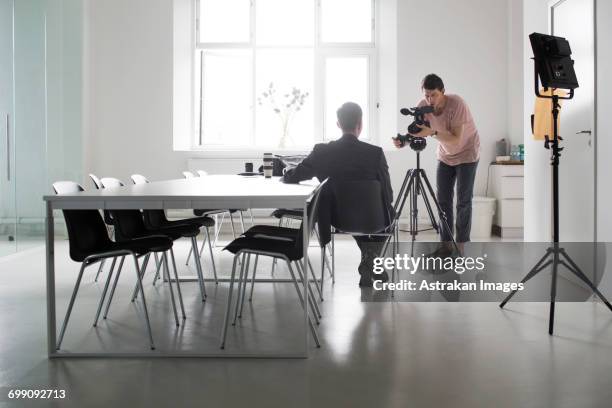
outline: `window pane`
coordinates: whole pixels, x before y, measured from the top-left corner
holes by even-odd
[[[256,145],[278,148],[311,147],[314,139],[313,130],[313,52],[309,50],[268,50],[257,53],[256,72]]]
[[[369,127],[368,114],[369,110],[368,97],[369,80],[368,73],[368,57],[334,57],[326,59],[325,76],[325,140],[333,140],[341,136],[341,131],[337,126],[337,121],[336,110],[345,102],[355,102],[361,106],[363,113],[363,127],[361,139],[369,139]]]
[[[310,45],[314,43],[314,0],[258,0],[256,8],[256,40],[258,45]]]
[[[372,0],[321,0],[321,41],[326,42],[372,42]]]
[[[218,144],[233,146],[251,144],[251,110],[252,106],[251,87],[251,62],[250,53],[243,51],[216,51],[214,52],[205,52],[203,62],[203,103],[202,120],[203,140],[205,145]]]
[[[250,42],[250,0],[200,0],[200,42],[221,42],[225,43],[240,42]]]

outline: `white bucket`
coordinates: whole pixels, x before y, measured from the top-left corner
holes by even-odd
[[[474,196],[472,202],[472,215],[471,238],[489,238],[491,235],[493,218],[496,206],[496,199],[489,197],[482,197]]]

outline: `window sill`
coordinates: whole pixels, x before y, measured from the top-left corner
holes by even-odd
[[[232,158],[236,159],[253,158],[262,158],[265,153],[271,153],[277,155],[306,155],[311,152],[312,148],[306,148],[290,150],[278,149],[271,149],[240,147],[233,148],[229,147],[208,147],[204,148],[193,148],[189,150],[181,150],[190,154],[195,158]]]

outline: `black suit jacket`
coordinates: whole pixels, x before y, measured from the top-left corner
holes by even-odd
[[[327,143],[317,144],[309,155],[296,167],[285,174],[283,181],[287,183],[296,183],[316,177],[321,181],[329,177],[335,180],[378,180],[381,184],[384,200],[389,213],[392,214],[392,208],[393,194],[386,159],[382,148],[361,141],[352,134],[344,134],[340,139]]]

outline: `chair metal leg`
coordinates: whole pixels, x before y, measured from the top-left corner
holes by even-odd
[[[215,233],[214,246],[216,247],[217,245],[218,237],[220,233],[225,217],[226,213],[225,211],[222,215],[220,223],[217,222],[217,219],[218,215],[215,215],[216,219],[215,220],[215,224],[217,227]]]
[[[203,274],[199,257],[198,256],[194,256],[200,289],[202,300],[202,302],[205,302],[207,296],[205,287]],[[196,237],[191,237],[192,247],[195,253],[197,253],[197,242],[195,238]]]
[[[103,269],[106,259],[103,259],[100,263],[96,276],[94,282],[97,282],[100,275]]]
[[[193,248],[190,247],[187,258],[185,263],[186,267],[189,263],[189,261],[193,252]]]
[[[294,286],[298,294],[298,297],[300,301],[302,308],[307,308],[304,301],[300,287],[298,283],[294,272],[288,259],[286,260],[290,274],[293,280]],[[315,341],[317,347],[320,347],[320,343],[318,333],[315,326],[312,321],[310,313],[308,313],[308,321],[311,333]],[[296,265],[300,264],[296,261]]]
[[[236,300],[236,304],[234,312],[234,317],[232,325],[235,326],[237,321],[238,313],[241,303],[242,293],[244,292],[244,288],[243,281],[246,281],[246,275],[248,275],[248,270],[250,258],[251,254],[246,254],[246,265],[243,257],[243,262],[241,266],[241,271],[238,283],[238,291]]]
[[[322,292],[318,283],[316,277],[313,266],[312,265],[310,259],[308,259],[308,266],[313,280],[312,282],[314,285],[319,295],[320,301],[321,301],[325,300],[323,298]]]
[[[314,299],[314,295],[312,289],[309,284],[308,291],[308,302],[313,313],[314,318],[317,325],[319,324],[319,320],[321,316],[319,309]],[[301,280],[304,280],[305,276],[304,275],[304,271],[302,267],[299,262],[295,262],[296,268],[297,271]]]
[[[212,265],[214,278],[215,280],[215,284],[218,284],[218,280],[215,262],[210,236],[209,229],[208,227],[205,228],[206,236],[206,241],[208,242],[209,252],[211,257],[211,261]]]
[[[248,280],[249,271],[250,255],[249,256],[247,260],[246,271],[244,278],[244,280],[243,287],[241,297],[239,314],[238,317],[241,318],[244,304],[244,302]],[[255,270],[257,261],[259,255],[257,253],[255,256]],[[253,277],[252,280],[253,282]]]
[[[122,270],[123,264],[126,256],[122,256],[119,265],[114,281],[113,286],[109,295],[109,299],[108,299],[103,317],[103,319],[107,319],[107,317],[110,305],[114,296],[115,291],[120,274]]]
[[[225,348],[225,344],[230,313],[231,309],[233,288],[235,276],[236,269],[238,258],[242,255],[238,254],[234,256],[233,266],[230,279],[230,283],[228,291],[228,296],[226,308],[224,318],[224,322],[222,330],[221,337],[220,348],[223,349]],[[242,256],[244,257],[244,253]],[[244,265],[244,261],[242,264]]]
[[[150,253],[148,253],[145,257],[143,262],[142,269],[140,272],[140,278],[144,277],[144,274],[150,257]],[[136,299],[138,295],[138,283],[137,283],[133,291],[132,297],[131,301],[134,302]]]
[[[161,260],[159,258],[157,253],[154,253],[155,262],[156,268],[156,272],[155,276],[153,280],[153,285],[155,285],[157,281],[160,277],[161,264]]]
[[[274,276],[274,274],[277,262],[277,258],[273,258],[272,263],[271,275]],[[279,220],[278,226],[281,227],[282,227],[283,219],[283,217],[282,216]]]
[[[64,319],[58,340],[56,349],[59,350],[61,346],[66,329],[71,313],[75,300],[80,284],[85,267],[86,269],[86,264],[82,263],[72,295],[69,304],[66,315]]]
[[[145,315],[146,324],[150,342],[150,346],[151,350],[155,349],[149,317],[144,291],[142,283],[141,275],[139,272],[139,266],[137,258],[134,253],[133,257],[135,265],[135,270],[137,278],[137,282],[142,298],[143,307]],[[144,272],[144,267],[143,270]]]
[[[332,284],[335,284],[335,234],[332,233],[331,238],[331,251],[332,267],[331,271],[332,279]]]
[[[235,228],[233,217],[233,215],[230,211],[229,213],[231,226],[233,237],[233,239],[236,239],[237,237],[236,233]]]
[[[113,273],[117,258],[118,257],[114,257],[108,275],[102,294],[100,298],[99,303],[95,317],[94,324],[93,322],[93,327],[96,327],[101,312],[102,306],[105,300],[107,292]]]
[[[175,320],[175,323],[178,328],[179,323],[174,294],[172,286],[172,281],[170,277],[167,256],[167,252],[163,252],[161,257],[163,264],[163,269],[165,277],[168,281],[168,286],[170,294],[172,307]]]
[[[248,210],[250,217],[251,222],[251,226],[252,226],[256,225],[254,224],[254,220],[252,212],[252,209],[249,208]]]
[[[324,288],[325,271],[326,255],[326,248],[327,247],[323,246],[319,249],[321,249],[321,273],[320,292],[322,295]],[[323,298],[321,298],[321,301],[323,301]]]
[[[251,288],[250,292],[249,301],[250,303],[252,300],[253,294],[255,281],[256,277],[257,266],[258,260],[259,255],[257,254],[255,258],[254,267],[253,273],[251,281]]]
[[[186,315],[183,300],[182,294],[179,277],[178,276],[177,270],[173,248],[171,248],[170,251],[174,274],[175,279],[178,293],[179,301],[181,309],[183,321],[184,320],[186,319]]]

